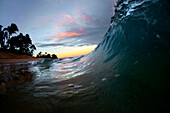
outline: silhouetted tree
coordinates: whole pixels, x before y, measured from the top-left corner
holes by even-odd
[[[11,39],[13,39],[13,40],[11,40],[9,42],[11,46],[14,46],[15,49],[17,49],[19,51],[19,53],[23,53],[23,49],[25,48],[23,47],[23,38],[24,38],[24,35],[21,33],[19,35],[13,38],[13,37]],[[12,48],[13,48],[13,47]]]
[[[2,31],[2,27],[4,26],[0,25],[0,42],[1,48],[4,48],[4,44],[5,40],[4,37],[4,32]]]
[[[6,40],[8,41],[8,32],[6,30],[4,33],[4,45],[3,49],[7,49]]]
[[[37,55],[36,57],[39,58],[42,56],[42,52],[40,51]]]
[[[14,49],[18,47],[16,45],[18,44],[17,39],[19,37],[15,36],[16,37],[13,37],[7,42],[10,43],[10,50],[12,51],[16,50]]]
[[[58,57],[54,54],[53,53],[52,57],[51,56],[51,55],[46,52],[44,53],[46,54],[42,54],[42,52],[39,52],[36,57],[38,58],[55,58],[58,59]]]
[[[30,54],[33,54],[33,51],[37,49],[34,47],[36,46],[32,45],[32,42],[29,35],[27,33],[24,37],[23,35],[22,42],[22,48],[21,52],[24,54],[28,54],[26,53]]]
[[[5,37],[7,41],[7,49],[9,46],[9,42],[8,42],[10,39],[12,34],[15,34],[18,30],[19,32],[18,26],[17,28],[16,24],[12,23],[11,25],[6,28],[3,29],[4,32],[5,30]]]
[[[35,44],[34,46],[33,43],[30,47],[31,56],[32,55],[33,55],[34,50],[36,50]]]
[[[53,53],[52,58],[54,58],[58,59],[58,57],[54,54]]]
[[[36,48],[35,45],[32,44],[32,40],[30,38],[29,34],[27,34],[24,36],[21,32],[20,34],[16,36],[12,36],[12,34],[14,34],[18,31],[19,31],[17,26],[15,25],[17,24],[12,23],[11,25],[6,28],[5,27],[2,31],[2,27],[4,26],[0,25],[0,45],[1,49],[8,50],[11,52],[20,54],[31,55],[31,56],[33,55],[33,51],[37,49]]]
[[[47,53],[46,58],[51,58],[51,56],[52,55],[48,54]]]
[[[10,49],[11,51],[18,50],[18,51],[20,54],[33,55],[33,51],[37,49],[36,48],[35,45],[33,45],[31,40],[28,34],[25,35],[25,36],[21,33],[17,36],[12,37],[9,41],[10,47]]]
[[[0,25],[0,31],[2,31],[2,27],[4,26]]]

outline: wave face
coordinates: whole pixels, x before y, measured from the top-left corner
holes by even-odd
[[[115,14],[111,19],[111,25],[102,42],[98,45],[94,51],[86,55],[78,57],[57,59],[46,59],[34,62],[8,64],[0,65],[1,69],[0,71],[1,75],[0,81],[1,83],[0,106],[2,107],[2,111],[6,112],[21,113],[26,112],[30,113],[55,112],[67,113],[74,112],[78,113],[82,112],[89,113],[98,113],[102,112],[113,113],[158,113],[162,112],[164,113],[169,112],[169,105],[170,97],[169,99],[170,79],[169,75],[170,59],[170,14],[169,16],[170,8],[170,2],[167,0],[121,0],[117,2]]]

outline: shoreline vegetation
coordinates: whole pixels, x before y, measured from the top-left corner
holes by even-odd
[[[44,53],[46,54],[42,54],[42,52],[39,52],[36,57],[33,57],[33,54],[36,49],[35,45],[31,43],[33,42],[32,41],[29,35],[30,34],[23,35],[25,34],[19,33],[17,36],[17,33],[19,30],[16,24],[13,23],[9,26],[8,26],[5,28],[4,29],[2,25],[0,25],[0,64],[3,63],[13,63],[20,62],[37,61],[45,58],[49,58],[58,59],[57,55],[53,54],[51,55],[46,52]]]

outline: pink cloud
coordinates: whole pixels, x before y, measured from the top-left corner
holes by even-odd
[[[74,20],[71,20],[68,22],[73,23],[74,23]]]
[[[78,29],[81,31],[84,31],[84,29],[82,28]]]
[[[88,15],[82,15],[83,19],[84,17],[85,19],[90,21],[91,19],[86,16]]]
[[[70,15],[62,14],[63,17],[66,17],[72,19],[72,17]]]
[[[86,15],[81,15],[77,18],[76,19],[80,21],[86,22],[94,23],[94,22],[91,18]],[[84,20],[85,20],[86,21],[84,21]]]
[[[63,27],[66,26],[70,26],[75,23],[75,22],[74,18],[67,14],[59,14],[59,18],[56,20],[58,20],[56,26],[55,24],[55,28]]]
[[[74,9],[76,10],[72,13],[76,14],[80,13],[80,10],[78,9]]]
[[[64,33],[60,33],[56,35],[56,38],[66,37],[79,36],[83,35],[85,33],[81,33],[71,32],[62,32]]]
[[[84,33],[70,32],[65,32],[57,34],[55,36],[56,39],[53,41],[57,41],[69,38],[69,37],[80,36],[84,35]],[[54,36],[54,35],[53,34],[53,36]]]
[[[62,23],[59,23],[55,26],[56,28],[64,26]]]

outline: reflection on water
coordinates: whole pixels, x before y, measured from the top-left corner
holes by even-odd
[[[66,81],[67,80],[75,77],[78,76],[86,74],[90,72],[91,68],[94,63],[90,62],[86,62],[89,60],[86,60],[87,56],[81,57],[83,56],[79,57],[73,58],[55,59],[45,59],[38,61],[30,62],[26,63],[22,63],[18,64],[19,63],[9,64],[5,64],[1,65],[1,69],[0,73],[4,76],[1,76],[1,87],[8,84],[8,85],[16,83],[14,84],[22,83],[28,80],[28,81],[32,83],[29,84],[31,86],[23,86],[24,88],[22,90],[22,84],[20,87],[21,90],[27,91],[34,91],[31,93],[35,93],[32,95],[41,96],[53,95],[59,92],[58,88],[59,89],[65,89],[62,87],[67,87],[70,85],[66,84],[62,85],[64,86],[58,86],[58,82]],[[80,88],[81,85],[76,84],[73,88]],[[26,85],[28,85],[27,84],[23,84]],[[26,77],[25,79],[23,78]],[[71,88],[70,86],[69,89]]]
[[[68,58],[62,59],[62,62],[59,58],[59,62],[58,60],[54,61],[53,60],[47,64],[45,65],[49,65],[48,69],[46,66],[44,67],[40,64],[39,66],[39,64],[35,66],[30,68],[29,70],[36,73],[36,79],[35,77],[34,81],[45,82],[47,79],[47,81],[52,83],[61,81],[69,79],[73,77],[74,77],[84,74],[89,72],[87,71],[91,71],[90,70],[89,66],[93,64],[90,62],[85,61],[86,57],[84,57],[80,59],[76,58],[72,59],[74,58]],[[75,61],[72,61],[73,60]]]
[[[30,73],[33,73],[29,71],[30,65],[31,64],[14,63],[16,64],[1,64],[0,67],[0,84],[3,85],[8,85],[18,83],[22,83],[26,81],[31,79],[32,78],[32,74]]]
[[[0,105],[5,107],[3,109],[9,112],[22,112],[26,110],[29,112],[39,112],[39,107],[40,107],[43,112],[47,110],[52,110],[55,104],[59,103],[61,103],[57,105],[60,106],[62,102],[75,95],[88,89],[88,90],[94,87],[94,82],[93,84],[86,82],[82,82],[78,80],[77,76],[85,75],[89,73],[92,68],[94,64],[93,62],[86,60],[87,56],[71,58],[55,59],[45,59],[38,61],[23,63],[3,64],[2,63],[0,72],[2,76],[0,80],[1,84],[0,89],[1,87],[1,92]],[[16,110],[19,106],[23,106],[23,109],[17,110]],[[39,104],[41,101],[43,104],[39,106]],[[41,107],[45,107],[43,111]],[[31,109],[35,108],[36,108],[35,111]],[[49,106],[49,104],[53,104]],[[14,104],[17,103],[17,105]],[[42,100],[45,99],[47,100]],[[27,109],[29,108],[30,110]]]

